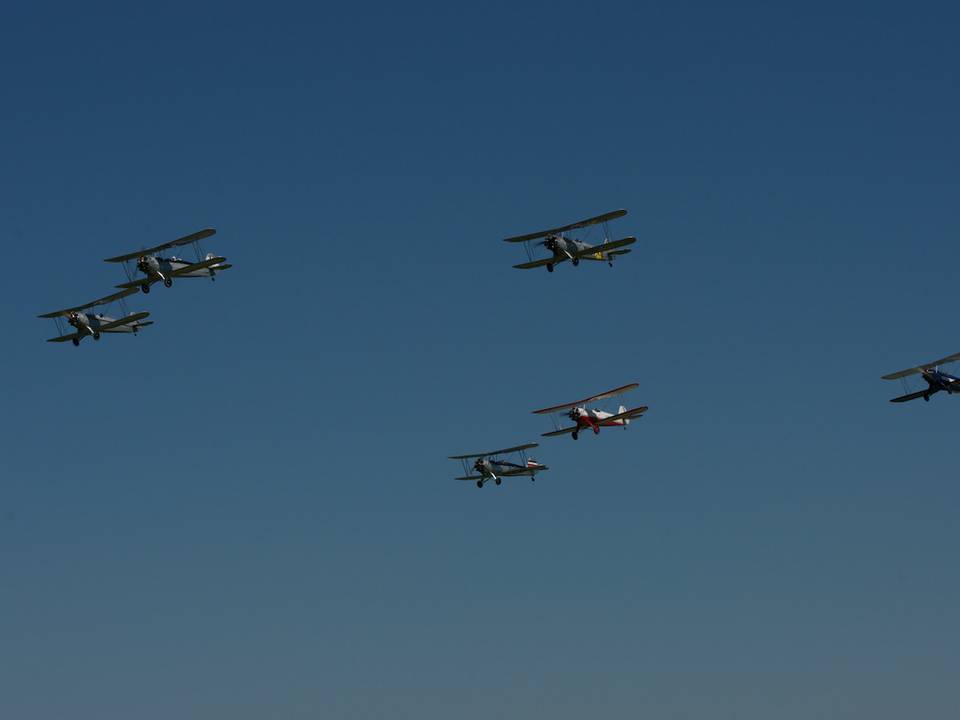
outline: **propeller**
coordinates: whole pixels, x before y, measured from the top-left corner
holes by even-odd
[[[579,418],[580,414],[578,408],[572,408],[567,412],[567,417],[572,421],[576,422]]]

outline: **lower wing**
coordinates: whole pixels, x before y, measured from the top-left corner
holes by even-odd
[[[70,341],[78,338],[81,336],[77,331],[68,335],[64,335],[48,339],[47,342],[61,342]]]
[[[919,391],[911,393],[891,399],[890,402],[898,403],[905,402],[923,397],[927,395],[927,391]]]
[[[99,327],[97,331],[104,332],[113,332],[117,331],[117,328],[133,324],[149,316],[149,312],[137,312],[129,315],[123,318],[105,324]]]
[[[473,475],[469,476],[463,476],[454,478],[454,479],[464,481],[473,481],[481,479],[484,479],[484,477],[480,475]]]
[[[144,277],[140,279],[131,281],[117,285],[114,287],[130,289],[138,288],[143,285],[151,285],[159,280],[157,279],[144,276]]]
[[[517,269],[530,269],[545,266],[549,264],[555,265],[568,259],[565,257],[552,257],[515,265],[513,267]]]
[[[642,406],[625,411],[604,419],[600,423],[601,425],[626,419],[632,419],[641,416],[648,410],[648,406]]]
[[[622,239],[600,245],[593,246],[584,249],[576,254],[577,258],[604,260],[603,255],[636,242],[636,237],[628,237]],[[617,254],[623,254],[630,251],[622,251]]]
[[[170,275],[176,277],[184,275],[198,270],[210,268],[215,265],[225,262],[227,258],[221,257],[213,257],[200,262],[185,266],[172,271],[171,271]]]
[[[570,433],[578,430],[578,426],[570,427],[541,434],[544,437],[553,437]]]

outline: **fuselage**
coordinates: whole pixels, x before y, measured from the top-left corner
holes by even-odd
[[[113,318],[104,314],[89,314],[77,311],[70,314],[67,319],[68,323],[73,327],[82,335],[94,335],[100,332],[103,327],[111,323],[116,322],[117,318]],[[139,320],[131,323],[112,327],[101,331],[111,333],[130,333],[137,332],[140,326]]]
[[[589,409],[585,407],[577,407],[572,409],[568,415],[579,427],[592,427],[596,433],[601,426],[625,426],[630,422],[625,418],[614,420],[607,420],[618,413],[612,413],[596,409]]]
[[[549,236],[544,242],[544,246],[553,253],[554,258],[559,262],[569,259],[573,259],[576,263],[580,260],[594,260],[603,261],[608,259],[605,254],[598,248],[596,253],[578,256],[578,254],[586,250],[597,247],[573,238],[568,238],[562,235]]]
[[[137,263],[137,269],[152,281],[165,280],[172,277],[174,273],[196,263],[173,256],[166,258],[159,256],[146,256],[140,258]],[[214,276],[220,263],[215,265],[177,274],[176,278],[191,277],[209,278]],[[208,254],[208,259],[214,256]]]
[[[528,475],[532,476],[545,467],[531,458],[524,465],[502,460],[485,458],[476,460],[474,465],[474,469],[485,477],[498,477],[522,475]]]
[[[943,390],[950,394],[956,392],[960,392],[960,379],[952,375],[933,369],[923,371],[922,376],[928,385],[928,389],[930,394]]]

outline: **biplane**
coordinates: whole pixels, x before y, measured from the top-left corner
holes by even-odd
[[[601,427],[627,427],[633,419],[640,417],[648,410],[648,406],[641,406],[630,409],[621,404],[615,413],[596,408],[588,408],[587,403],[609,399],[638,388],[638,383],[633,383],[579,400],[533,411],[534,414],[549,414],[554,416],[555,430],[541,434],[545,437],[553,437],[569,433],[574,440],[578,439],[579,432],[584,429],[592,429],[595,434],[599,434]],[[559,427],[565,417],[575,424],[571,426]]]
[[[208,228],[166,243],[150,248],[106,259],[105,262],[122,263],[129,282],[115,286],[119,288],[138,288],[144,293],[149,293],[151,284],[162,281],[165,287],[171,288],[174,278],[207,278],[214,280],[217,273],[232,267],[225,258],[209,253],[203,256],[200,241],[215,234],[215,229]],[[176,256],[164,257],[158,254],[168,249],[186,245],[193,245],[197,258],[195,262],[182,259]],[[144,277],[137,277],[137,272],[141,273]]]
[[[907,392],[903,395],[891,399],[891,402],[899,403],[917,399],[921,397],[926,401],[930,401],[930,396],[943,390],[949,394],[960,393],[960,378],[954,376],[940,370],[940,366],[949,363],[960,360],[960,352],[935,361],[882,376],[883,380],[893,380],[900,379],[904,385],[904,392],[909,390],[905,378],[919,374],[928,385],[925,389],[913,392]]]
[[[477,486],[482,488],[485,482],[492,480],[499,486],[503,477],[529,476],[533,482],[537,473],[549,468],[530,457],[526,457],[526,450],[537,447],[538,443],[529,443],[519,446],[482,453],[453,456],[449,458],[455,460],[460,460],[463,466],[464,475],[454,479],[466,481],[476,481]],[[517,453],[519,457],[519,462],[513,462],[502,459],[496,456]],[[472,475],[469,460],[474,460],[472,467]]]
[[[630,253],[631,249],[622,249],[636,241],[635,237],[627,237],[616,240],[610,240],[607,226],[608,221],[625,216],[628,211],[621,209],[567,225],[527,234],[506,238],[504,242],[515,243],[524,243],[528,258],[528,262],[512,266],[518,269],[530,269],[545,266],[548,272],[552,272],[557,264],[569,260],[574,266],[578,266],[581,260],[605,261],[612,267],[615,258]],[[592,226],[602,224],[604,229],[604,239],[602,244],[595,245],[564,235],[569,231]],[[547,258],[535,258],[529,241],[545,238],[535,246],[544,248],[552,254]]]
[[[59,336],[48,339],[48,342],[61,342],[72,341],[74,346],[78,346],[84,337],[90,336],[99,341],[102,333],[138,333],[141,328],[154,324],[152,321],[142,322],[149,316],[148,312],[128,313],[122,299],[137,291],[131,288],[113,294],[81,305],[40,315],[37,317],[55,319]],[[96,314],[84,312],[94,307],[110,304],[119,300],[123,308],[124,316],[116,319],[104,314]],[[75,332],[69,333],[62,323],[63,319],[74,328]]]

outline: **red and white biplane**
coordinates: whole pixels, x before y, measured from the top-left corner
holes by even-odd
[[[637,388],[637,382],[579,400],[533,411],[534,414],[554,414],[554,423],[557,429],[542,434],[545,438],[569,433],[574,440],[578,438],[580,429],[591,428],[595,434],[599,434],[601,427],[627,427],[631,420],[641,416],[648,410],[648,406],[641,406],[630,409],[621,404],[615,413],[596,408],[587,408],[588,403],[612,398]],[[575,424],[567,427],[559,427],[565,417]]]

